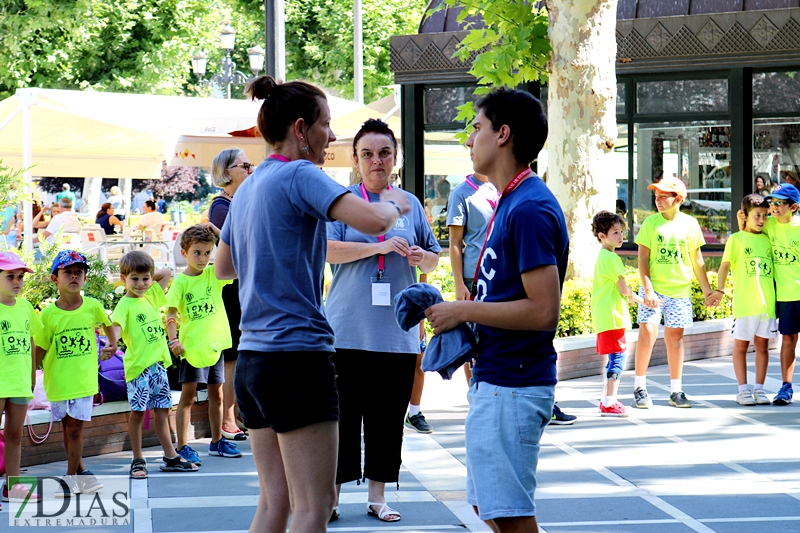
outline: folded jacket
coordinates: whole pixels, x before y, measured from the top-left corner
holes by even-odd
[[[450,379],[453,373],[466,362],[470,361],[477,356],[477,343],[473,330],[466,324],[462,324],[451,330],[435,335],[430,341],[423,357],[422,364],[422,371],[436,371],[445,379]],[[424,311],[433,305],[444,301],[438,289],[426,283],[417,283],[408,287],[395,296],[394,300],[395,316],[398,324],[403,330],[408,331],[417,326],[425,317]]]

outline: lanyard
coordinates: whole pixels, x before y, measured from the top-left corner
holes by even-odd
[[[472,175],[466,177],[466,183],[476,191],[480,192],[480,187],[476,184],[471,181],[476,178]],[[497,200],[494,200],[487,196],[483,195],[493,209],[495,209],[497,204]]]
[[[272,154],[267,157],[269,158],[275,159],[277,160],[285,163],[290,161],[288,158],[280,154]]]
[[[385,270],[385,257],[382,253],[378,257],[378,281],[382,280]],[[363,199],[369,203],[370,201],[366,188],[362,182],[360,185],[360,189]],[[385,241],[385,235],[378,236],[378,243]],[[391,190],[391,185],[389,185],[387,190]]]
[[[474,282],[477,283],[483,257],[485,252],[489,237],[491,233],[495,217],[498,211],[500,201],[514,191],[524,179],[533,174],[529,167],[519,172],[509,183],[501,194],[488,225],[486,234],[474,275]]]

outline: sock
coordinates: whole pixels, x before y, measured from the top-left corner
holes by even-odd
[[[608,397],[603,393],[600,400],[602,405],[607,407],[609,405],[608,401]]]
[[[641,376],[635,375],[634,380],[634,389],[642,389],[646,390],[646,376]]]
[[[764,386],[764,384],[760,384],[756,383],[754,387],[755,390],[763,390]]]
[[[683,379],[680,378],[676,379],[670,379],[670,391],[671,393],[682,392],[682,380]]]
[[[615,394],[611,396],[607,396],[606,401],[604,404],[605,407],[609,407],[617,402],[617,398]]]
[[[738,391],[740,392],[747,391],[749,390],[749,386],[748,384],[744,384],[742,385],[738,385]],[[762,387],[763,389],[763,384]]]
[[[419,405],[417,405],[409,404],[409,417],[415,416],[421,412],[421,409]]]

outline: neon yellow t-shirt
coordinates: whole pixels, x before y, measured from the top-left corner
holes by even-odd
[[[166,298],[161,286],[154,282],[142,298],[124,296],[117,305],[112,315],[112,320],[115,325],[119,325],[122,329],[122,337],[127,347],[124,359],[125,380],[129,382],[137,378],[148,367],[160,361],[168,367],[171,363],[164,326],[158,309],[166,303]]]
[[[691,296],[691,282],[693,275],[690,253],[705,244],[701,229],[696,219],[688,215],[678,212],[673,220],[667,220],[660,212],[645,219],[636,238],[636,243],[650,249],[650,276],[655,292],[673,298],[686,298]]]
[[[0,398],[32,398],[32,349],[31,338],[41,334],[42,325],[39,316],[28,301],[17,297],[14,306],[0,305]]]
[[[180,314],[181,322],[179,333],[179,339],[185,350],[183,357],[195,368],[202,368],[216,364],[223,350],[233,346],[226,312],[222,298],[222,287],[233,282],[216,279],[213,265],[208,265],[199,276],[178,275],[172,282],[167,298],[167,308],[176,308]]]
[[[612,251],[602,248],[595,264],[591,301],[593,330],[597,333],[611,330],[626,329],[631,327],[630,316],[626,300],[619,291],[617,284],[619,279],[625,272],[623,264],[619,256]]]
[[[762,231],[768,235],[772,247],[773,261],[775,271],[774,276],[777,289],[777,301],[787,302],[800,300],[800,218],[793,216],[790,222],[783,224],[779,223],[774,217],[769,217]]]
[[[762,234],[754,234],[744,231],[740,231],[731,235],[726,244],[722,260],[731,264],[734,283],[733,314],[734,318],[766,314],[775,319],[775,301],[774,274],[772,254],[769,238]]]
[[[93,298],[83,297],[83,302],[78,309],[71,311],[62,310],[53,303],[43,310],[40,316],[43,326],[41,335],[35,337],[36,345],[46,350],[43,362],[45,390],[50,401],[62,401],[92,396],[98,393],[98,353],[95,332],[96,324],[110,325],[107,313],[102,304]]]

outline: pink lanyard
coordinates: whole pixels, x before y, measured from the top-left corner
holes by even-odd
[[[512,181],[508,184],[500,196],[497,203],[498,207],[501,200],[515,190],[523,180],[533,174],[530,168],[526,168],[516,175]],[[474,282],[477,283],[483,257],[485,252],[489,237],[491,233],[495,217],[498,211],[496,206],[489,222],[483,246],[479,257],[474,276]]]
[[[378,257],[378,281],[382,280],[385,270],[385,257],[382,253]],[[367,191],[363,183],[360,184],[360,189],[363,199],[369,203],[370,201]],[[378,243],[385,241],[385,235],[378,236]],[[391,185],[389,185],[387,190],[391,190]]]
[[[480,186],[471,181],[475,179],[473,175],[469,175],[466,179],[467,184],[471,187],[476,191],[480,192]],[[483,194],[484,197],[489,203],[492,208],[495,209],[497,204],[497,200],[494,200]]]
[[[290,161],[288,158],[280,154],[272,154],[267,157],[269,158],[275,159],[277,160],[285,163]]]

